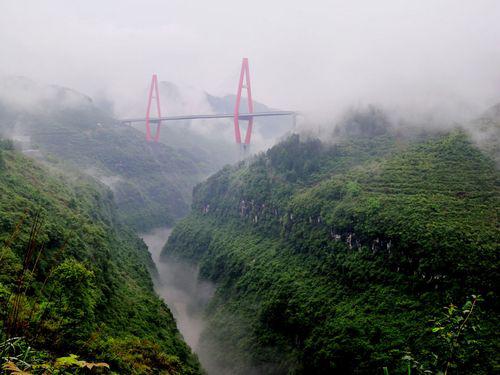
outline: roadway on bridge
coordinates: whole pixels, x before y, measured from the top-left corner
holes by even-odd
[[[184,115],[168,116],[153,118],[151,118],[148,120],[152,123],[159,123],[165,121],[192,120],[195,119],[213,119],[230,118],[234,118],[237,114],[231,114],[225,113],[223,114],[206,114]],[[238,114],[239,119],[246,120],[256,117],[288,116],[295,116],[297,113],[293,111],[267,111],[269,112],[264,112],[242,113]],[[146,122],[146,118],[130,118],[119,120],[124,123]]]

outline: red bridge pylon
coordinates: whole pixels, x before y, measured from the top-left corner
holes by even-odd
[[[249,70],[248,58],[243,58],[237,92],[234,114],[234,122],[235,140],[237,144],[245,150],[250,144],[253,126],[253,116],[243,116],[242,120],[249,121],[246,130],[244,142],[242,144],[240,125],[240,109],[243,87],[247,92],[247,104],[248,110],[245,115],[254,113]],[[154,143],[159,141],[160,130],[162,118],[161,114],[159,90],[157,75],[153,74],[149,92],[146,116],[146,139],[148,143],[152,140],[151,127],[151,110],[153,99],[156,101],[157,118],[153,117],[153,123],[157,124],[156,132],[154,136]],[[202,115],[180,116],[174,116],[177,121],[179,119],[213,118],[227,118],[229,114],[220,114],[218,115]],[[172,120],[173,118],[164,117],[163,120]],[[264,114],[267,115],[274,115],[272,114]]]
[[[156,99],[157,115],[159,119],[161,118],[160,100],[157,76],[156,74],[153,74],[150,88],[149,92],[147,108],[146,119],[146,139],[149,143],[151,140],[150,116],[152,101],[154,99]],[[157,125],[156,132],[154,137],[154,141],[158,143],[160,132],[161,121],[162,120],[158,120]]]
[[[248,113],[253,113],[253,104],[251,92],[251,87],[249,69],[248,58],[243,58],[239,82],[237,91],[235,108],[234,117],[234,122],[235,140],[237,144],[241,145],[241,135],[239,123],[240,103],[241,103],[242,89],[246,87],[247,93],[247,99]],[[253,124],[253,117],[248,118],[248,124],[245,136],[243,147],[246,148],[250,143]],[[242,83],[245,77],[245,85]]]

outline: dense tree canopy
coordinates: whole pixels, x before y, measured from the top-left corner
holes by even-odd
[[[14,346],[6,339],[21,337],[39,352],[32,363],[72,353],[88,360],[106,361],[114,371],[125,373],[164,372],[174,374],[200,374],[198,362],[180,336],[171,313],[155,294],[149,272],[154,267],[145,244],[127,227],[120,223],[111,191],[91,179],[78,174],[67,176],[44,167],[13,150],[10,142],[0,141],[2,162],[0,173],[0,326],[0,353]],[[24,351],[12,354],[31,357],[34,351],[20,344]],[[65,360],[83,366],[86,362],[79,362],[75,358]]]
[[[195,188],[192,214],[176,227],[163,252],[199,262],[202,276],[218,282],[219,289],[209,309],[210,324],[205,339],[215,336],[225,352],[216,359],[235,373],[244,372],[243,363],[250,363],[266,373],[342,374],[349,373],[382,373],[383,366],[401,374],[410,366],[416,371],[451,371],[457,373],[489,374],[499,367],[496,357],[500,342],[497,334],[499,269],[498,242],[499,175],[495,162],[478,149],[464,132],[458,130],[445,134],[430,133],[419,137],[404,137],[386,126],[382,115],[351,118],[356,128],[338,132],[339,140],[333,144],[292,136],[252,161],[224,169]],[[474,312],[458,335],[456,326],[444,322],[436,328],[437,321],[450,321],[466,315],[471,308],[454,308],[443,318],[443,306],[461,305],[474,302]],[[457,337],[447,343],[443,337]],[[230,316],[242,317],[236,323]]]

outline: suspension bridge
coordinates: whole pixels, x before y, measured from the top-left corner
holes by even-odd
[[[160,106],[160,98],[157,74],[153,74],[149,91],[146,114],[145,118],[129,118],[120,120],[125,124],[139,123],[137,122],[145,123],[146,131],[146,140],[149,142],[159,142],[160,128],[162,124],[168,121],[205,119],[218,119],[233,118],[235,140],[236,144],[245,149],[250,145],[254,118],[259,117],[291,116],[295,124],[297,112],[287,110],[258,112],[254,112],[251,87],[248,58],[243,58],[237,89],[235,108],[233,113],[206,114],[195,114],[168,116],[162,116]],[[246,89],[247,97],[247,112],[240,112],[243,89]],[[241,120],[248,122],[244,139],[242,140],[240,124]],[[151,113],[153,104],[156,104],[156,116],[152,118]],[[156,124],[156,131],[153,138],[151,127],[152,124]]]

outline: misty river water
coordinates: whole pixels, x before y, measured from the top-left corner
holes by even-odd
[[[163,257],[160,262],[160,253],[173,229],[164,227],[155,229],[149,232],[140,235],[148,247],[158,271],[158,277],[152,275],[156,292],[167,304],[174,316],[179,330],[187,343],[196,354],[204,370],[210,375],[231,375],[236,374],[235,368],[239,369],[237,373],[255,375],[263,373],[261,369],[241,360],[237,363],[227,362],[222,363],[217,360],[217,354],[225,352],[225,348],[213,338],[205,333],[200,344],[200,337],[205,329],[204,311],[215,291],[215,284],[198,279],[198,268],[190,263],[176,259]],[[243,324],[236,316],[224,315],[228,322]],[[267,368],[272,368],[273,364],[266,363]]]
[[[174,316],[178,327],[186,342],[198,355],[203,366],[204,358],[203,353],[199,353],[199,342],[200,336],[204,327],[203,310],[206,305],[212,297],[215,290],[215,285],[207,281],[202,281],[198,280],[198,269],[194,265],[174,259],[165,259],[160,262],[160,253],[168,238],[172,230],[171,228],[158,228],[146,233],[140,235],[148,247],[158,271],[158,279],[153,277],[156,291],[160,297],[164,299]]]

